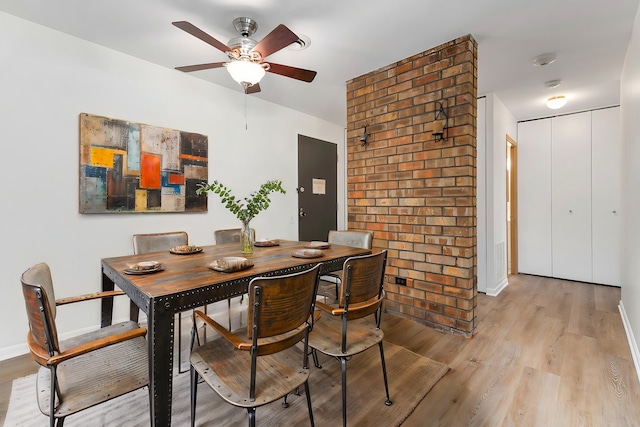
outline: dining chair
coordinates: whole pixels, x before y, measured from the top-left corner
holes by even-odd
[[[188,234],[183,231],[175,231],[173,232],[154,233],[142,234],[134,234],[132,239],[133,243],[133,248],[134,254],[141,254],[169,250],[173,247],[178,246],[188,245]]]
[[[352,257],[345,261],[342,274],[343,279],[340,286],[338,304],[329,305],[317,300],[315,306],[321,310],[321,316],[314,324],[309,337],[309,342],[315,366],[322,369],[318,359],[317,351],[340,360],[342,372],[342,408],[343,426],[347,426],[347,361],[356,355],[378,344],[380,354],[386,397],[385,404],[389,407],[392,403],[389,392],[383,346],[384,333],[380,328],[383,301],[385,296],[383,286],[387,252],[384,250],[375,254]]]
[[[194,317],[198,317],[220,334],[221,338],[196,347],[191,354],[191,427],[195,425],[197,386],[200,378],[227,403],[247,409],[249,427],[255,426],[256,408],[284,397],[304,384],[310,422],[314,425],[308,381],[309,376],[308,361],[308,338],[313,322],[312,318],[317,288],[320,263],[312,268],[298,273],[282,276],[258,277],[251,280],[249,287],[246,334],[234,334],[199,310],[194,311]],[[192,347],[197,336],[197,331],[193,327],[191,338]],[[303,345],[303,351],[295,345],[301,341]]]
[[[216,244],[221,244],[236,243],[240,244],[242,240],[242,228],[235,228],[233,229],[222,229],[214,230],[214,239]],[[231,322],[231,297],[227,300],[228,302],[228,307],[229,319],[228,317],[229,331],[232,327]],[[252,241],[255,241],[255,229],[252,228],[250,229]],[[241,305],[244,299],[244,295],[240,295],[240,303]]]
[[[167,251],[176,246],[184,246],[188,245],[188,234],[183,231],[173,231],[171,232],[136,234],[132,235],[133,250],[134,254],[142,254],[163,251]],[[175,330],[178,340],[178,369],[179,373],[183,373],[181,352],[182,348],[182,338],[181,334],[182,328],[182,314],[177,312],[178,326]]]
[[[236,228],[234,229],[220,229],[214,231],[214,235],[215,243],[218,244],[236,243],[240,243],[242,238],[242,228]],[[252,241],[255,241],[255,229],[251,228]]]
[[[372,248],[373,233],[366,231],[332,230],[328,232],[328,243],[332,244],[348,246],[368,249]],[[339,286],[342,280],[340,271],[335,272],[331,272],[321,276],[321,283],[319,287],[319,294],[323,296],[326,302],[327,298],[331,299],[334,303],[337,303],[338,293]],[[323,286],[323,283],[333,283],[333,286]]]
[[[29,325],[27,341],[31,354],[40,367],[37,374],[37,401],[40,411],[49,417],[51,426],[63,427],[65,417],[148,385],[148,367],[146,330],[132,320],[112,325],[65,340],[59,340],[56,322],[57,306],[125,294],[121,291],[108,291],[56,300],[50,268],[46,263],[38,263],[27,270],[20,276]]]

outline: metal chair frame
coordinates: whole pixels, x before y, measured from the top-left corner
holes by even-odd
[[[198,317],[220,334],[222,342],[210,342],[192,351],[191,360],[191,426],[195,426],[197,387],[200,377],[228,403],[247,409],[249,426],[254,427],[256,408],[280,398],[285,398],[291,392],[304,383],[310,422],[314,426],[313,414],[308,383],[308,337],[313,325],[313,316],[320,264],[308,270],[283,276],[259,277],[252,279],[249,285],[249,306],[247,332],[246,338],[232,333],[197,309],[193,317]],[[277,370],[279,363],[286,367],[288,375],[284,376],[279,372],[272,372],[268,385],[258,392],[257,384],[258,358],[265,357],[270,370]],[[302,356],[301,364],[302,372],[295,372],[290,360],[297,354]],[[191,347],[199,340],[194,321],[191,336]],[[239,367],[248,363],[250,372],[238,372]],[[295,345],[302,340],[304,349],[301,355]],[[248,390],[241,388],[239,384],[245,383],[249,374]],[[281,352],[286,352],[286,358],[278,359]]]
[[[338,297],[338,305],[330,305],[317,301],[315,305],[322,310],[322,314],[327,314],[331,317],[325,321],[322,316],[315,323],[313,331],[310,335],[309,342],[315,366],[321,369],[317,354],[318,351],[333,357],[340,361],[342,377],[342,406],[343,426],[347,426],[347,362],[353,356],[377,344],[379,348],[386,396],[385,405],[389,406],[393,404],[390,398],[383,345],[383,339],[384,335],[380,328],[383,301],[385,296],[383,287],[384,279],[384,272],[387,254],[386,250],[375,254],[359,256],[350,258],[345,261],[342,275],[343,279]],[[329,332],[331,328],[324,328],[323,322],[337,321],[333,319],[339,319],[341,327],[340,338]],[[374,315],[375,327],[373,331],[364,322],[369,315]],[[348,341],[347,336],[348,330],[360,338],[360,342]],[[350,322],[358,320],[362,323],[355,325]],[[354,274],[354,270],[363,276],[359,277]],[[334,341],[339,338],[339,342]]]

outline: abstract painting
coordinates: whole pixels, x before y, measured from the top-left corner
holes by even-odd
[[[175,130],[82,113],[80,119],[80,213],[131,213],[170,212],[202,212],[207,210],[207,198],[196,194],[197,184],[208,180],[208,136],[199,134]]]

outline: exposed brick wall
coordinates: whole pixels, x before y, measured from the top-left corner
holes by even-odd
[[[374,248],[389,250],[385,282],[387,294],[386,309],[447,332],[469,336],[475,332],[477,296],[476,260],[476,154],[477,44],[471,36],[467,35],[347,82],[347,163],[348,229],[367,230],[374,232]],[[435,118],[436,101],[444,101],[449,127],[445,132],[446,141],[435,142],[430,130]],[[363,147],[360,139],[364,125],[371,134]],[[406,285],[396,285],[396,277],[406,278]]]

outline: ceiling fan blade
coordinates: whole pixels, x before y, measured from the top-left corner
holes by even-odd
[[[181,71],[186,72],[190,72],[203,70],[217,68],[224,66],[225,62],[217,62],[213,63],[207,63],[187,66],[175,67],[175,69]]]
[[[206,33],[192,24],[186,21],[177,21],[172,23],[173,25],[194,36],[200,39],[206,43],[214,47],[223,52],[226,52],[231,50],[228,46]]]
[[[312,82],[318,72],[309,70],[273,63],[269,62],[270,68],[268,71],[269,72],[307,82]]]
[[[246,94],[250,94],[260,92],[261,90],[259,83],[257,83],[250,86],[248,87],[245,92]]]
[[[272,54],[297,41],[299,37],[284,25],[280,24],[259,42],[253,49],[253,50],[261,53],[263,59]]]

